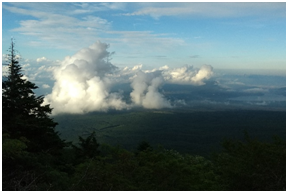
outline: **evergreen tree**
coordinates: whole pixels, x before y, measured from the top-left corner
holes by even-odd
[[[8,74],[5,80],[2,80],[2,117],[3,121],[2,126],[3,128],[2,133],[8,134],[13,139],[25,139],[27,147],[27,151],[32,152],[52,152],[63,148],[65,144],[63,140],[61,140],[58,134],[55,130],[56,123],[49,116],[52,110],[49,105],[43,105],[44,97],[43,95],[37,97],[32,90],[39,88],[35,84],[25,79],[19,64],[19,60],[16,53],[13,40],[11,40],[11,44],[8,56]]]
[[[77,138],[79,138],[79,142],[78,144],[79,146],[72,145],[73,149],[74,148],[76,155],[77,158],[82,158],[80,159],[87,158],[93,158],[98,155],[99,155],[100,151],[98,150],[99,146],[100,146],[95,137],[95,133],[94,131],[85,139],[80,136]]]

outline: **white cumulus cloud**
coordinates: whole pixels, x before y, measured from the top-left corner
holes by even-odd
[[[169,82],[173,83],[177,83],[199,85],[203,85],[205,84],[204,81],[205,80],[209,79],[213,74],[213,70],[212,66],[208,65],[204,65],[199,69],[195,69],[191,66],[185,66],[178,68],[176,68],[169,70],[169,68],[164,68],[163,73],[164,79]]]
[[[141,71],[139,71],[136,76],[133,80],[131,84],[133,90],[130,95],[133,102],[137,105],[143,106],[144,108],[153,109],[167,108],[171,107],[171,105],[167,99],[165,99],[164,95],[159,92],[159,88],[164,82],[162,75],[158,72],[149,73],[145,73]]]
[[[127,104],[123,102],[119,93],[110,93],[109,90],[111,84],[111,80],[104,75],[111,73],[117,68],[105,59],[111,54],[107,51],[108,45],[97,41],[96,43],[87,48],[81,50],[71,57],[66,57],[60,66],[54,70],[54,77],[56,81],[52,90],[52,93],[45,98],[45,102],[50,104],[54,109],[54,113],[84,113],[92,111],[105,111],[110,108],[118,110],[128,108]]]
[[[37,63],[45,61],[47,61],[47,58],[45,57],[40,57],[42,58],[38,58],[36,59]]]
[[[54,114],[65,113],[76,113],[80,114],[95,111],[106,111],[110,109],[114,109],[118,110],[129,109],[133,107],[141,107],[149,109],[153,109],[170,108],[174,106],[165,96],[161,90],[162,85],[166,83],[186,83],[196,85],[203,85],[205,80],[210,78],[213,74],[213,70],[211,66],[205,65],[198,69],[186,66],[180,68],[170,69],[167,65],[158,69],[148,70],[142,70],[142,64],[129,68],[127,67],[120,69],[112,64],[110,60],[111,53],[107,51],[108,45],[100,42],[96,42],[87,48],[82,49],[72,56],[67,56],[59,65],[55,65],[49,72],[53,72],[53,77],[55,81],[54,85],[52,89],[52,93],[45,97],[45,104],[51,104]],[[112,92],[110,88],[118,84],[130,83],[131,91],[129,94],[131,100],[123,97],[123,91]],[[48,72],[47,66],[42,66],[38,69]],[[185,105],[185,101],[180,101],[181,105]],[[48,88],[48,85],[42,85],[43,88]]]

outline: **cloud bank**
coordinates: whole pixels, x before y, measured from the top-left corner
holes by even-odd
[[[120,69],[112,64],[110,60],[111,53],[107,51],[108,44],[97,42],[87,48],[82,49],[72,56],[67,56],[58,66],[53,68],[53,74],[55,81],[51,94],[47,95],[44,102],[51,105],[54,114],[65,113],[78,113],[80,114],[95,111],[106,111],[109,109],[121,110],[136,107],[141,107],[149,109],[172,108],[173,104],[165,97],[161,90],[161,86],[166,83],[180,83],[196,85],[205,85],[204,80],[209,79],[213,73],[213,68],[208,65],[204,65],[199,69],[195,69],[191,66],[186,66],[179,68],[170,69],[166,66],[156,69],[143,71],[141,64],[133,67]],[[111,86],[124,82],[129,83],[132,91],[129,96],[131,102],[128,102],[123,99],[123,95],[121,91],[115,92],[111,92]],[[46,85],[42,87],[47,87]]]

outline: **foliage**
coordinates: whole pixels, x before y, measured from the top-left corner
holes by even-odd
[[[137,148],[137,151],[148,151],[153,149],[150,144],[146,141],[142,141],[141,144],[140,142]]]
[[[2,83],[2,135],[3,139],[2,144],[2,165],[3,169],[2,173],[3,177],[3,190],[32,190],[37,188],[35,185],[41,178],[46,171],[45,167],[53,162],[52,160],[57,160],[57,156],[65,145],[65,141],[61,139],[55,129],[56,123],[49,116],[52,110],[49,105],[43,105],[44,97],[42,96],[35,96],[33,90],[38,88],[35,84],[25,79],[22,73],[22,69],[19,63],[19,58],[16,54],[13,41],[12,39],[8,57],[8,74],[6,78]]]
[[[35,96],[33,90],[38,88],[35,84],[25,79],[18,61],[19,60],[14,47],[14,42],[11,41],[10,53],[8,56],[8,75],[6,80],[2,82],[2,92],[3,132],[9,134],[11,138],[16,139],[23,137],[27,139],[27,151],[34,152],[49,151],[51,152],[64,146],[64,142],[59,138],[58,134],[55,130],[56,123],[48,116],[52,110],[49,105],[43,105],[44,97],[42,96]]]
[[[4,160],[14,160],[18,158],[18,157],[25,156],[23,155],[27,152],[25,150],[27,147],[25,143],[25,138],[19,139],[11,139],[9,135],[10,134],[3,134],[2,138],[2,155]]]
[[[93,132],[85,139],[80,136],[79,137],[79,141],[78,146],[74,145],[72,145],[73,148],[75,152],[76,159],[82,160],[86,158],[92,158],[96,157],[100,153],[98,149],[99,147],[99,145],[95,137],[95,132]]]
[[[216,156],[215,157],[215,163],[218,167],[217,170],[221,177],[221,183],[227,184],[227,189],[232,190],[252,191],[256,190],[261,191],[282,190],[286,190],[286,142],[278,138],[274,138],[274,142],[270,143],[261,142],[255,139],[251,139],[246,133],[245,142],[229,140],[226,139],[223,143],[224,151]]]
[[[145,151],[152,151],[153,149],[153,147],[146,141],[141,141],[138,145],[136,149],[135,155],[136,154],[137,156],[140,152]]]
[[[166,149],[159,147],[155,149],[147,149],[136,154],[121,148],[102,144],[100,150],[101,150],[97,156],[85,156],[75,161],[79,153],[72,148],[63,149],[62,156],[56,157],[52,155],[44,154],[36,155],[32,153],[25,153],[25,148],[21,146],[14,151],[24,156],[20,162],[13,162],[19,166],[25,167],[25,171],[17,166],[18,173],[3,182],[4,190],[47,190],[90,191],[105,191],[109,190],[134,191],[190,191],[241,190],[284,190],[286,177],[285,172],[285,143],[278,139],[273,143],[265,143],[255,140],[248,139],[250,141],[243,142],[231,140],[227,140],[222,143],[225,148],[222,152],[214,154],[213,160],[198,155],[182,154],[177,151],[170,149]],[[92,135],[80,141],[79,144],[86,141],[92,141]],[[95,146],[85,146],[90,147],[95,150]],[[5,169],[3,175],[6,175]]]
[[[202,157],[196,156],[181,156],[177,151],[168,151],[164,149],[160,150],[142,151],[137,155],[123,149],[110,147],[110,153],[106,154],[110,156],[101,157],[101,159],[90,159],[83,163],[77,166],[77,171],[74,176],[74,190],[118,190],[127,191],[131,190],[136,191],[143,190],[141,191],[172,190],[216,190],[220,188],[215,182],[214,178],[216,177],[212,171],[211,173],[212,163]]]

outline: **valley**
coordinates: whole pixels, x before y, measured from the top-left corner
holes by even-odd
[[[272,140],[273,136],[276,135],[284,139],[286,138],[286,111],[280,111],[241,110],[209,110],[201,111],[181,109],[151,110],[139,110],[129,111],[110,111],[106,113],[100,112],[89,113],[84,115],[66,114],[55,116],[54,120],[60,124],[55,129],[60,132],[60,136],[66,140],[75,142],[78,141],[78,136],[86,137],[95,131],[98,142],[118,146],[130,150],[134,150],[141,141],[146,141],[154,147],[160,145],[168,149],[173,149],[183,153],[188,153],[206,156],[212,152],[220,150],[221,142],[224,138],[239,139],[244,139],[244,129],[253,138],[257,138],[266,141]]]

